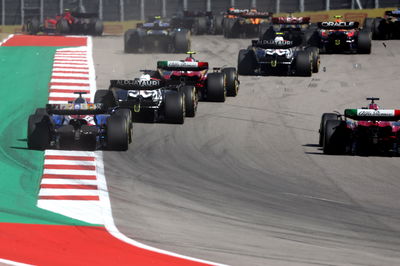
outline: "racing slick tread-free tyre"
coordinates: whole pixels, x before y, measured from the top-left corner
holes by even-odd
[[[130,109],[124,108],[120,108],[115,111],[114,115],[118,116],[125,117],[127,125],[128,125],[129,129],[128,135],[129,137],[129,143],[133,142],[132,141],[132,133],[133,129],[132,118],[132,113]]]
[[[239,75],[252,75],[254,74],[255,66],[256,62],[254,53],[252,50],[242,49],[239,51],[238,58],[238,65],[237,69]]]
[[[221,69],[221,72],[225,74],[226,82],[226,84],[227,96],[231,96],[235,97],[237,95],[238,91],[238,86],[237,73],[236,68],[232,67],[228,67],[230,68],[225,68]]]
[[[33,114],[29,116],[28,122],[27,143],[29,149],[42,150],[47,149],[50,145],[50,136],[51,138],[50,129],[50,119],[48,115]]]
[[[215,15],[213,18],[213,33],[214,35],[218,35],[223,33],[223,21],[224,17],[221,15]]]
[[[184,92],[185,109],[186,113],[186,117],[195,117],[195,116],[197,109],[198,99],[195,86],[184,86],[182,89],[183,94]]]
[[[321,120],[319,132],[319,146],[323,147],[323,141],[325,125],[327,120],[338,120],[338,115],[335,113],[324,113],[321,118]]]
[[[97,90],[95,94],[94,101],[94,103],[102,103],[106,109],[117,106],[116,105],[116,100],[111,90]]]
[[[370,33],[366,31],[360,31],[358,37],[358,53],[361,54],[370,54],[371,52],[371,42]]]
[[[36,18],[32,18],[32,19],[27,21],[25,28],[26,32],[31,35],[36,35],[40,30],[40,23],[38,19]]]
[[[138,33],[137,30],[133,29],[129,29],[131,30],[127,30],[124,34],[124,52],[127,53],[138,53],[141,45],[140,38]]]
[[[56,27],[56,33],[61,34],[68,34],[70,30],[70,25],[69,25],[67,20],[65,19],[61,19],[57,22]]]
[[[112,115],[108,118],[107,123],[107,128],[106,132],[107,146],[109,150],[124,151],[128,150],[129,140],[129,126],[127,122],[127,118],[123,116],[117,115]]]
[[[224,22],[223,33],[225,38],[235,38],[238,34],[235,33],[234,30],[235,27],[234,27],[236,23],[236,19],[230,18],[226,18],[225,20],[224,18]]]
[[[320,61],[319,48],[315,47],[309,47],[305,50],[310,52],[312,60],[312,72],[314,73],[318,73],[319,71]]]
[[[196,17],[193,27],[195,28],[194,31],[196,35],[200,35],[208,33],[207,32],[208,25],[207,20],[207,18],[205,17],[198,17],[197,19]]]
[[[330,155],[339,154],[344,154],[346,149],[346,131],[345,122],[340,120],[327,120],[325,124],[324,133],[323,150],[324,154],[332,154]]]
[[[104,26],[104,25],[101,19],[97,18],[93,18],[91,21],[91,34],[95,36],[101,36],[103,34]]]
[[[190,47],[190,35],[189,31],[185,30],[181,30],[183,31],[177,31],[174,40],[175,53],[185,53],[189,51]]]
[[[298,76],[311,76],[312,74],[312,63],[310,59],[310,53],[307,51],[301,51],[297,54],[296,59],[295,65],[296,73],[294,73]]]
[[[165,102],[165,119],[167,123],[179,124],[183,124],[184,123],[185,111],[185,107],[183,94],[176,92],[171,92],[166,95]]]
[[[209,73],[207,79],[207,99],[210,101],[220,102],[224,102],[226,98],[226,90],[225,75],[222,73]]]

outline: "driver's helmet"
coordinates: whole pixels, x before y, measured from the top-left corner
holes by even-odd
[[[196,61],[193,57],[189,56],[187,57],[186,57],[184,61],[187,62],[195,62]]]
[[[334,18],[335,18],[335,22],[342,22],[343,21],[342,18],[344,18],[340,15],[335,15]]]
[[[379,108],[379,106],[375,103],[371,103],[368,105],[368,109],[378,110]]]
[[[274,41],[276,42],[280,42],[284,41],[284,37],[281,35],[279,35],[275,37]]]
[[[147,81],[151,80],[151,76],[148,74],[142,74],[139,78],[140,81]]]
[[[73,102],[73,104],[82,104],[86,103],[86,100],[84,98],[80,97],[76,98]]]

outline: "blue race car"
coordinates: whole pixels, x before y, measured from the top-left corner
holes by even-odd
[[[72,102],[67,104],[47,104],[45,108],[40,108],[36,109],[35,114],[30,115],[28,121],[28,129],[27,136],[28,148],[37,150],[52,149],[94,150],[98,149],[119,150],[128,150],[128,145],[131,141],[132,126],[131,119],[131,113],[129,109],[105,109],[102,104],[87,103],[82,96],[83,92],[79,92],[79,97]]]

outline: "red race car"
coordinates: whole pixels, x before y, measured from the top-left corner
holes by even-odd
[[[394,109],[379,109],[381,108],[374,102],[380,98],[366,98],[372,102],[366,107],[359,109],[345,109],[344,114],[332,113],[323,113],[320,126],[320,144],[323,148],[324,154],[357,154],[364,155],[373,154],[400,155],[400,121],[400,110]]]
[[[104,26],[103,27],[103,22],[99,19],[97,14],[93,13],[85,13],[73,12],[66,10],[60,15],[58,15],[54,18],[46,18],[42,24],[40,23],[39,19],[35,18],[30,19],[24,24],[23,31],[29,34],[35,35],[41,32],[48,34],[61,34],[84,35],[91,35],[98,36],[102,35]]]
[[[208,62],[200,62],[194,59],[193,56],[194,52],[188,52],[189,56],[185,60],[175,61],[158,61],[157,63],[158,73],[160,73],[162,78],[170,82],[184,83],[186,85],[190,85],[195,86],[200,100],[204,100],[221,102],[225,101],[226,96],[236,96],[239,88],[239,82],[236,68],[232,67],[217,68],[213,68],[213,72],[209,71],[209,66]]]

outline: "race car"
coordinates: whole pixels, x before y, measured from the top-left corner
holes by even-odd
[[[46,18],[41,25],[39,19],[35,18],[30,19],[25,23],[23,27],[23,32],[33,35],[37,35],[40,31],[46,34],[57,34],[88,35],[98,36],[102,35],[104,27],[103,23],[96,13],[89,13],[71,12],[70,10],[66,10],[60,15],[58,15],[54,18]]]
[[[372,33],[372,39],[377,40],[396,39],[400,39],[400,8],[396,9],[398,10],[385,11],[384,17],[370,18],[366,18],[364,22],[364,28],[369,29]]]
[[[286,35],[289,40],[300,39],[305,45],[308,41],[308,40],[312,35],[316,28],[316,25],[310,23],[310,17],[294,17],[290,15],[286,17],[272,17],[269,24],[265,23],[260,25],[260,39],[268,39],[270,35],[277,32],[282,32]]]
[[[208,62],[201,62],[196,60],[193,56],[196,52],[191,51],[187,53],[190,55],[183,60],[177,61],[157,61],[157,68],[161,74],[163,79],[169,82],[182,82],[187,85],[195,86],[197,92],[200,100],[214,101],[219,102],[224,102],[227,96],[236,96],[239,88],[239,82],[236,67],[213,68],[212,72],[209,71],[209,66]]]
[[[367,107],[359,109],[345,109],[343,115],[336,113],[324,113],[321,118],[319,143],[323,148],[324,154],[341,154],[364,155],[375,154],[400,155],[400,121],[400,110],[394,109],[380,109],[375,102],[380,98],[367,98],[370,102]]]
[[[259,36],[260,28],[264,24],[269,23],[272,13],[270,12],[261,12],[254,9],[245,9],[229,8],[224,17],[223,22],[223,34],[225,38],[235,38],[242,37],[246,38]]]
[[[150,116],[154,122],[158,122],[163,121],[168,123],[183,124],[185,116],[194,117],[197,109],[197,99],[194,86],[186,86],[182,84],[168,84],[163,80],[152,78],[146,70],[142,77],[131,80],[111,80],[109,90],[97,90],[95,96],[95,102],[102,103],[107,106],[117,106],[121,108],[126,108],[132,110],[132,119],[135,121],[145,120]]]
[[[319,47],[321,53],[353,52],[361,54],[371,54],[371,41],[370,32],[366,30],[360,30],[358,22],[345,22],[340,19],[340,16],[336,16],[336,21],[318,22],[318,30],[316,30],[312,36],[309,41],[313,46]]]
[[[27,141],[29,149],[42,150],[46,149],[91,150],[102,149],[123,151],[128,149],[128,145],[132,140],[132,124],[130,118],[131,114],[129,110],[119,109],[107,109],[101,104],[87,103],[82,96],[83,92],[76,92],[80,95],[73,102],[66,104],[47,104],[45,108],[40,108],[36,109],[35,114],[30,115],[28,120]]]
[[[165,52],[186,53],[190,48],[190,31],[183,28],[174,28],[169,22],[164,20],[157,16],[156,19],[145,23],[138,23],[136,29],[129,29],[124,34],[124,49],[125,53],[137,53],[141,51],[146,52]]]
[[[217,34],[222,34],[222,25],[223,15],[215,15],[211,12],[195,11],[184,11],[176,14],[171,18],[170,22],[172,27],[177,28],[184,28],[190,30],[193,35],[212,34],[216,35]]]
[[[287,40],[284,32],[278,32],[269,39],[252,40],[252,45],[246,49],[240,49],[238,56],[238,71],[239,75],[285,75],[308,76],[319,71],[320,59],[318,48],[309,46],[303,46],[301,39]]]

